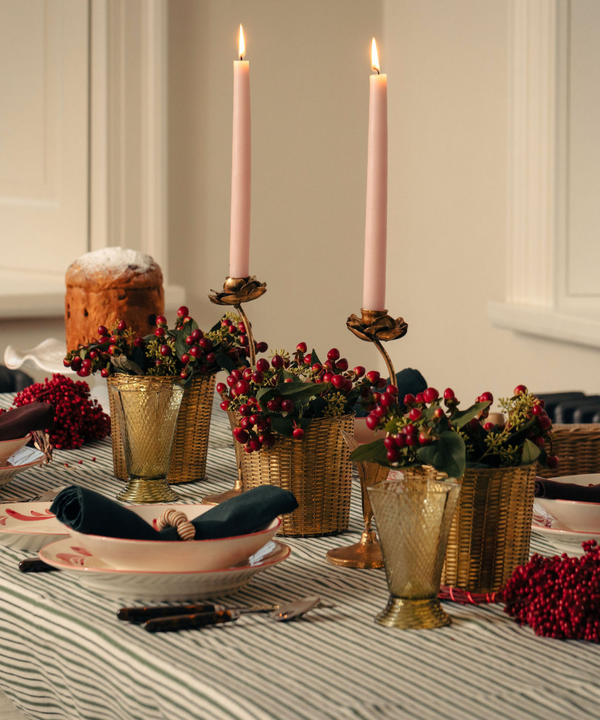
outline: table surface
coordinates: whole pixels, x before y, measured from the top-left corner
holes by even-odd
[[[325,561],[326,550],[357,541],[361,528],[360,498],[355,482],[350,531],[337,537],[283,540],[292,547],[291,559],[260,575],[229,602],[244,605],[285,601],[315,593],[336,606],[318,609],[298,621],[275,624],[263,616],[245,616],[231,625],[158,635],[118,622],[114,612],[125,603],[100,596],[80,586],[77,579],[64,573],[21,574],[16,564],[29,554],[0,545],[0,687],[27,716],[34,718],[75,718],[133,720],[216,718],[291,720],[336,718],[377,719],[466,717],[515,720],[598,717],[600,704],[600,647],[590,643],[539,638],[528,628],[521,628],[497,606],[465,606],[443,603],[453,622],[448,628],[425,631],[400,631],[375,625],[372,618],[385,606],[388,596],[384,571],[335,568]],[[24,472],[0,490],[0,499],[32,497],[54,486],[76,483],[113,496],[123,485],[113,477],[109,439],[72,451],[57,452],[51,465]],[[232,486],[236,470],[230,431],[225,413],[214,411],[206,481],[176,487],[181,496],[191,500]],[[532,549],[548,554],[552,552],[542,539],[534,539]],[[12,396],[2,395],[0,405],[8,406]]]

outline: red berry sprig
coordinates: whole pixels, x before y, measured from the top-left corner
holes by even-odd
[[[57,449],[74,449],[79,447],[85,442],[103,438],[110,434],[110,419],[97,401],[91,399],[88,383],[81,381],[75,382],[66,376],[55,374],[51,380],[47,379],[42,383],[37,383],[26,388],[15,397],[13,404],[17,407],[23,406],[39,400],[53,405],[55,410],[54,428],[48,431],[51,445]]]
[[[307,344],[303,342],[298,344],[292,358],[286,351],[275,352],[269,362],[263,358],[257,360],[256,369],[234,369],[226,379],[226,383],[219,383],[216,388],[222,399],[221,410],[237,411],[241,417],[239,425],[234,431],[234,438],[243,445],[246,452],[251,453],[273,445],[278,434],[302,440],[310,421],[317,417],[341,415],[352,411],[354,404],[361,399],[368,402],[374,390],[387,383],[375,372],[365,374],[365,369],[359,366],[350,371],[347,359],[341,357],[338,348],[329,349],[326,362],[321,363],[314,353],[307,354]]]
[[[506,604],[505,611],[522,625],[528,624],[537,635],[560,639],[575,639],[600,643],[600,548],[594,539],[581,544],[586,553],[580,558],[569,557],[565,554],[548,558],[535,554],[527,564],[517,568],[504,589],[503,600]]]

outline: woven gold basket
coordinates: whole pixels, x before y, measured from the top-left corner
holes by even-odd
[[[175,484],[204,479],[205,475],[209,432],[215,383],[215,375],[194,378],[186,387],[177,422],[168,477],[168,483]],[[119,374],[108,377],[108,385],[112,427],[111,431],[114,473],[117,478],[127,480],[125,460],[120,431],[114,405],[115,399],[112,389],[135,380],[138,384],[141,377]],[[148,376],[148,380],[169,384],[173,383],[173,378],[165,377]]]
[[[570,475],[591,474],[600,472],[600,424],[560,424],[553,425],[552,436],[552,452],[559,457],[559,466],[552,470],[545,468],[540,468],[538,474],[543,477],[554,477]]]
[[[529,556],[534,490],[537,462],[527,466],[486,469],[467,469],[462,479],[456,481],[462,486],[456,511],[452,522],[442,577],[442,584],[481,593],[498,591],[510,577],[516,567],[528,562]],[[423,477],[441,479],[447,477],[430,467],[408,468],[403,471],[406,477]]]
[[[274,446],[250,454],[243,452],[239,455],[245,491],[266,483],[293,492],[300,506],[292,513],[283,517],[281,535],[304,537],[340,533],[348,529],[351,491],[351,465],[348,448],[340,431],[354,434],[354,414],[339,417],[314,419],[309,425],[302,440],[278,437]]]

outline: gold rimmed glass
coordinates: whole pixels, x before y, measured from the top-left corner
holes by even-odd
[[[377,623],[390,627],[405,629],[430,629],[450,624],[450,617],[443,611],[438,597],[445,554],[451,524],[461,487],[457,483],[415,479],[387,480],[367,489],[372,503],[382,548],[390,596],[387,606],[375,619]]]
[[[126,384],[112,389],[115,394],[115,410],[118,415],[128,477],[127,487],[117,496],[118,500],[139,503],[167,502],[181,499],[168,485],[167,479],[174,436],[179,412],[184,392],[180,385],[159,383],[148,377],[134,378]]]

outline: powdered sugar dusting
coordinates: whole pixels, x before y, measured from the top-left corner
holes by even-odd
[[[130,249],[124,249],[120,247],[109,247],[88,253],[82,256],[76,261],[80,267],[86,274],[99,270],[113,274],[115,278],[128,271],[134,271],[139,273],[143,273],[147,272],[153,263],[153,259],[149,255]]]

